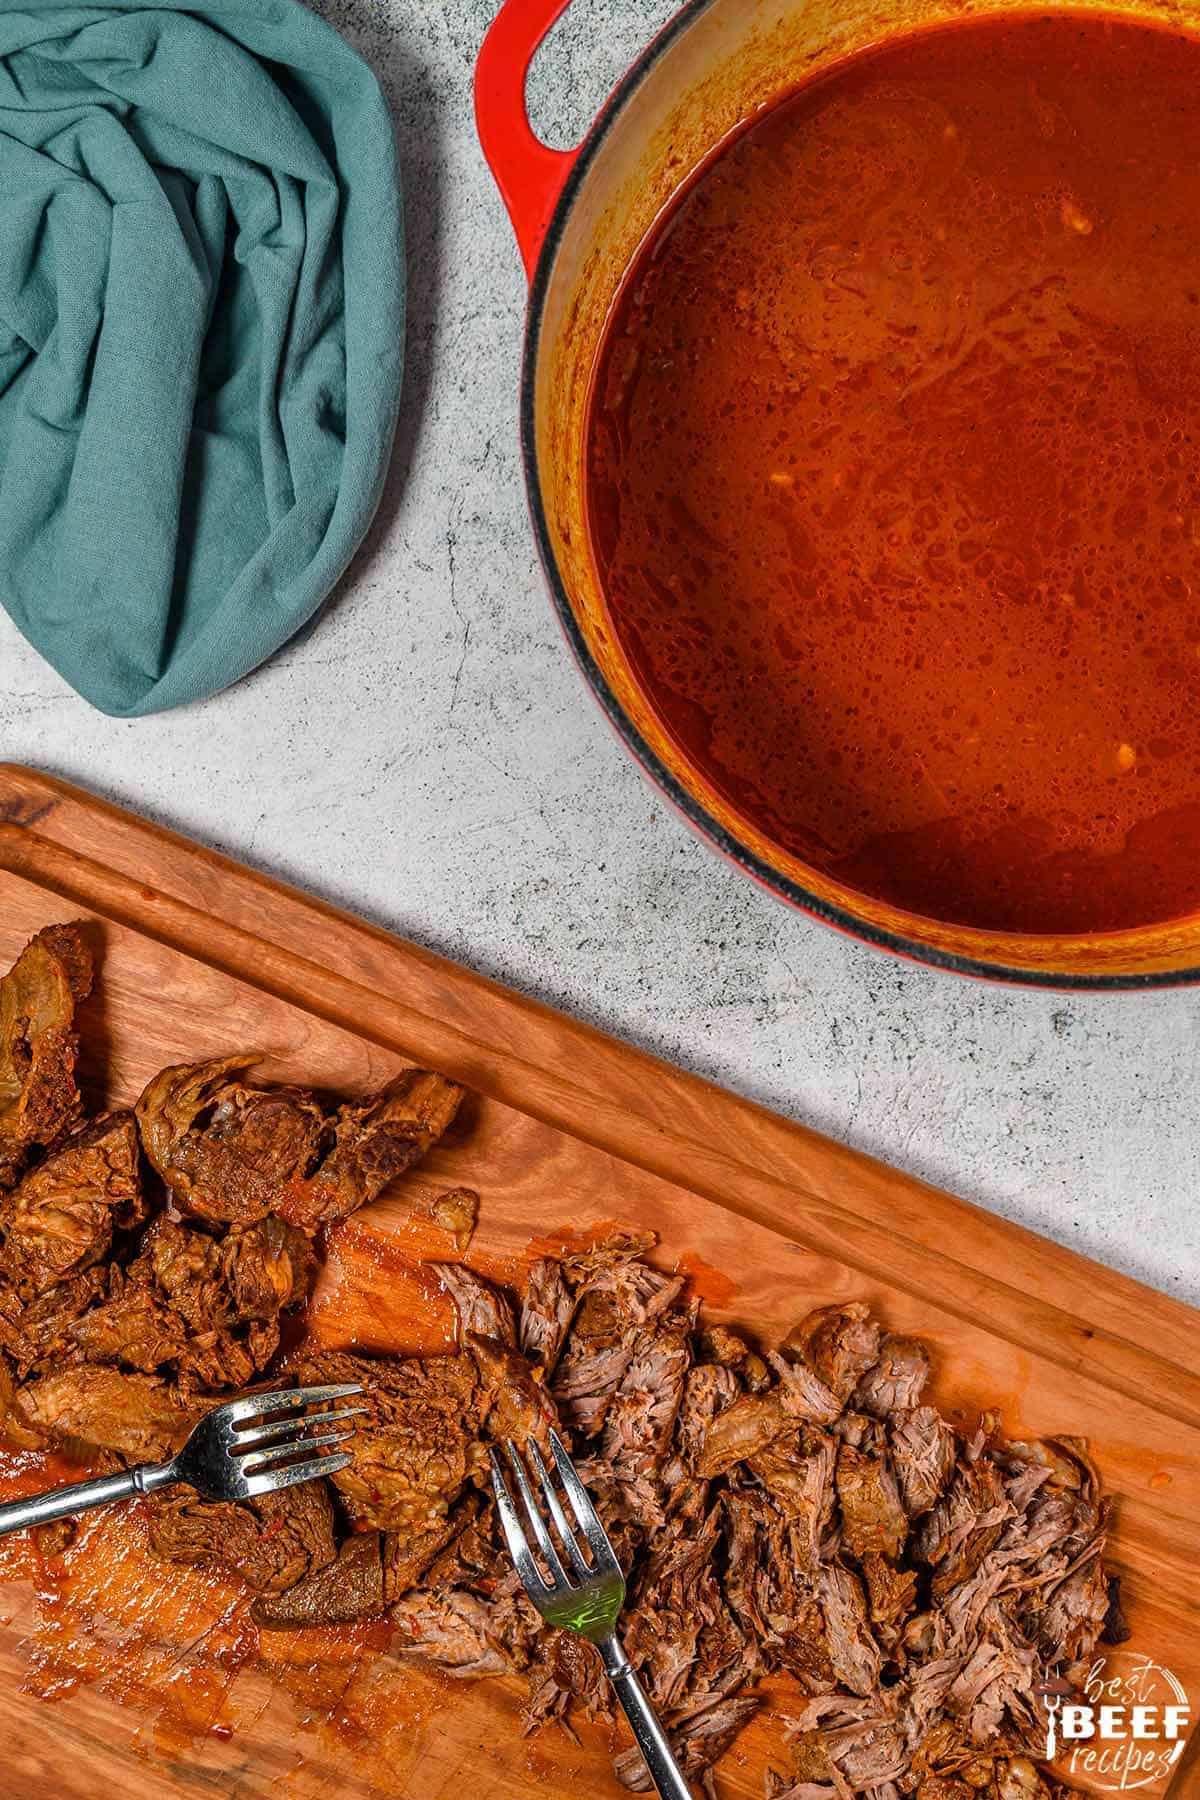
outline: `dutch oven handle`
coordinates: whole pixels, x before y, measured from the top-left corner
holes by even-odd
[[[532,275],[556,203],[578,153],[553,149],[539,141],[530,126],[525,95],[527,73],[537,47],[571,0],[505,0],[481,47],[475,71],[475,111],[480,143],[511,220],[527,274]]]

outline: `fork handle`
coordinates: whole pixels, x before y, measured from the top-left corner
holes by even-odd
[[[658,1793],[665,1800],[693,1800],[693,1795],[685,1780],[665,1732],[617,1636],[613,1635],[598,1645],[609,1677]]]
[[[0,1505],[0,1536],[42,1524],[151,1491],[174,1478],[170,1465],[147,1464],[131,1470],[78,1483],[63,1485],[40,1495],[24,1498]]]

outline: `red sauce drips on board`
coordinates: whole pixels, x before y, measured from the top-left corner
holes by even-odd
[[[975,19],[893,40],[826,73],[742,130],[686,188],[631,270],[611,321],[594,380],[588,451],[589,526],[615,632],[667,732],[729,802],[780,846],[855,888],[923,914],[1001,931],[1092,932],[1185,917],[1200,907],[1200,40],[1097,13]]]

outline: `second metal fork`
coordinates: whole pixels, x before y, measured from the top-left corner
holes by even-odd
[[[491,1451],[493,1482],[499,1516],[509,1550],[530,1600],[549,1625],[579,1634],[596,1646],[657,1790],[664,1800],[693,1800],[664,1731],[624,1651],[615,1627],[626,1593],[623,1573],[593,1504],[556,1432],[550,1431],[550,1444],[557,1470],[589,1555],[590,1561],[569,1524],[538,1447],[531,1438],[526,1449],[562,1552],[548,1529],[516,1445],[509,1441],[505,1446],[526,1522],[524,1527],[510,1492],[498,1452]],[[571,1565],[570,1576],[563,1564],[563,1555]]]
[[[351,1463],[351,1454],[340,1448],[350,1434],[344,1422],[366,1409],[352,1406],[333,1413],[304,1410],[362,1392],[361,1384],[339,1384],[288,1389],[250,1395],[214,1408],[195,1427],[178,1453],[164,1464],[150,1464],[84,1482],[57,1487],[44,1494],[0,1505],[0,1536],[182,1482],[208,1498],[234,1500],[250,1498],[336,1472]],[[332,1453],[315,1457],[311,1453],[329,1447]]]

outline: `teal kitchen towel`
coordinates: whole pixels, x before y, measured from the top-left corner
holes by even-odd
[[[336,32],[294,0],[0,1],[0,599],[24,634],[89,701],[113,715],[139,716],[212,694],[260,664],[310,619],[344,570],[378,504],[394,431],[402,367],[404,279],[399,179],[390,117],[376,77]]]

